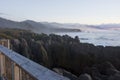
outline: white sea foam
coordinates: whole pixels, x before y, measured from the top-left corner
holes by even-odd
[[[80,42],[85,43],[91,43],[95,45],[111,46],[120,46],[120,31],[110,30],[103,30],[99,31],[93,31],[89,32],[91,31],[80,32],[76,32],[62,33],[57,33],[55,34],[61,35],[65,35],[66,34],[74,38],[76,36],[78,36],[80,40]]]

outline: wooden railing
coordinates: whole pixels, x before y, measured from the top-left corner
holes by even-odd
[[[5,47],[1,45],[0,46],[0,80],[69,80],[69,79],[58,74],[38,64],[23,56]]]

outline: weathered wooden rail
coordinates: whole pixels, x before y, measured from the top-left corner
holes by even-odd
[[[0,80],[6,79],[7,80],[69,80],[69,79],[58,74],[38,64],[23,56],[22,56],[19,54],[9,49],[8,50],[9,46],[9,44],[4,44],[3,42],[1,46],[0,44],[0,75],[1,79]],[[8,48],[4,47],[6,45]],[[2,46],[3,44],[4,46]]]

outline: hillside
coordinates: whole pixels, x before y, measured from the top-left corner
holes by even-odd
[[[19,22],[5,19],[4,18],[0,18],[0,28],[11,28],[29,30],[36,33],[45,33],[47,34],[61,32],[77,32],[86,31],[90,31],[105,30],[120,30],[120,24],[109,24],[93,25],[81,24],[75,23],[77,24],[71,23],[61,23],[51,22],[53,23],[47,22],[36,22],[31,20],[27,20]]]
[[[5,19],[4,18],[0,18],[0,28],[15,28],[19,29],[30,30],[36,33],[48,33],[46,34],[57,32],[78,32],[81,30],[79,29],[74,29],[70,28],[72,29],[65,28],[61,28],[50,26],[48,26],[40,22],[36,22],[31,20],[27,20],[19,22],[14,21]]]

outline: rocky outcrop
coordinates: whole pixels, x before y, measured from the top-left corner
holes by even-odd
[[[119,79],[120,75],[120,71],[115,68],[111,63],[107,61],[108,62],[104,62],[100,64],[94,65],[93,67],[89,68],[89,70],[85,72],[89,72],[87,73],[91,74],[93,80],[119,80],[120,78]]]
[[[108,79],[109,80],[120,80],[120,74],[116,73],[118,74],[111,75]]]
[[[57,72],[59,74],[67,77],[71,80],[77,80],[79,78],[73,74],[69,72],[64,69],[58,68],[53,68],[53,71]]]
[[[92,77],[88,74],[81,74],[78,79],[79,80],[92,80]]]
[[[109,47],[95,46],[91,44],[83,43],[81,43],[79,42],[77,37],[74,39],[66,35],[64,36],[58,36],[53,34],[49,35],[42,34],[38,36],[40,37],[29,40],[26,39],[26,38],[18,40],[14,40],[12,41],[14,49],[16,49],[25,56],[30,58],[38,63],[39,63],[49,68],[58,67],[65,69],[74,74],[78,76],[84,72],[90,74],[93,80],[105,80],[109,78],[109,77],[113,77],[114,74],[118,74],[119,72],[115,67],[119,68],[119,59],[120,55],[119,56],[120,48],[118,47]],[[60,70],[58,71],[62,71],[62,75],[67,76],[74,80],[75,77],[72,75],[68,73],[64,70]],[[118,63],[116,63],[117,61]],[[106,62],[107,61],[109,62]],[[89,68],[86,68],[87,67]]]

